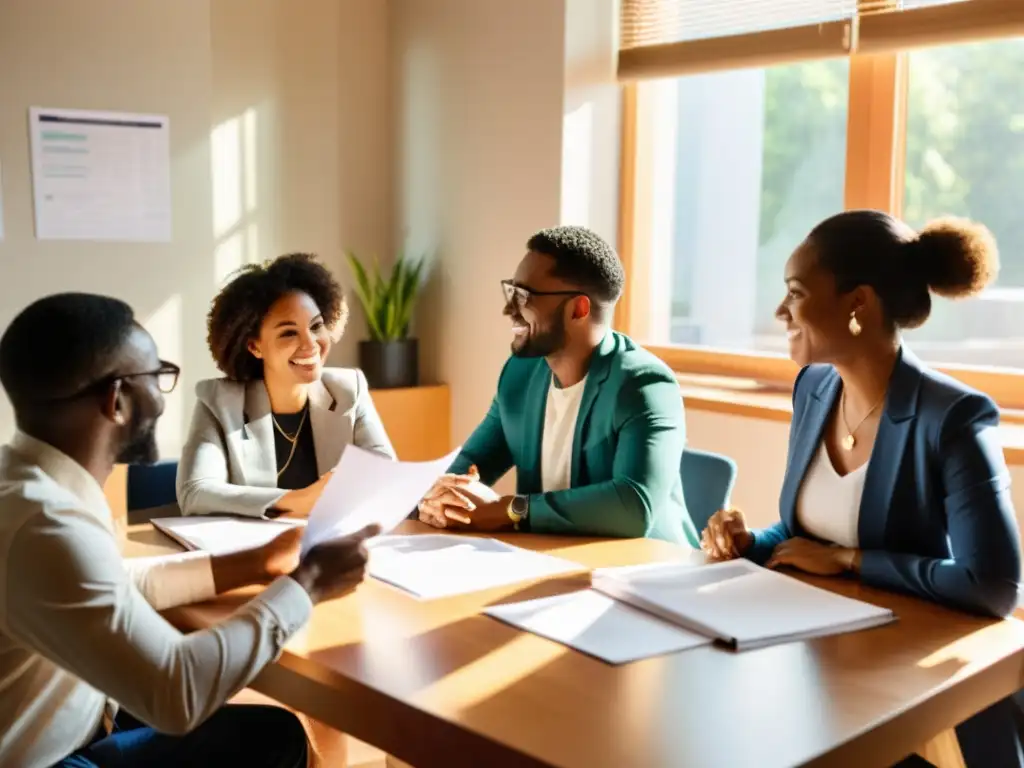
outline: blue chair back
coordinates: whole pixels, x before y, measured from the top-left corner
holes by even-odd
[[[128,469],[127,484],[127,508],[129,512],[165,506],[176,501],[176,479],[178,460],[161,460],[154,465],[130,465]]]
[[[736,463],[727,456],[686,447],[681,462],[681,476],[685,500],[692,521],[699,535],[715,512],[728,506],[737,471]]]

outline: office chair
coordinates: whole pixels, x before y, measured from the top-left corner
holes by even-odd
[[[681,476],[685,500],[689,514],[699,536],[710,518],[715,512],[728,506],[737,471],[736,463],[729,457],[715,453],[686,447],[681,462]]]

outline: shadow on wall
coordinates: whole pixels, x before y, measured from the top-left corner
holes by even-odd
[[[401,223],[408,253],[433,253],[427,268],[427,281],[415,312],[414,331],[420,342],[421,375],[424,381],[443,381],[440,370],[442,322],[449,278],[443,256],[446,250],[442,237],[442,209],[446,181],[441,169],[443,151],[442,117],[439,106],[442,81],[438,58],[430,47],[413,40],[405,48],[392,85],[397,94],[396,105],[398,188],[399,192],[397,218]]]
[[[206,345],[205,321],[210,299],[230,275],[245,264],[256,262],[260,257],[259,193],[257,170],[257,109],[248,107],[243,113],[215,125],[210,134],[210,152],[213,253],[211,274],[208,265],[195,271],[195,283],[187,293],[175,292],[153,311],[145,313],[136,307],[144,325],[154,338],[162,357],[183,365],[183,381],[175,392],[167,396],[164,415],[158,424],[157,437],[161,455],[170,457],[179,455],[191,414],[192,390],[199,379],[216,374]]]

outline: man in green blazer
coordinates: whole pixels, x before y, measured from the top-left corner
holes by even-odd
[[[626,537],[652,537],[698,546],[698,538],[686,508],[679,472],[685,440],[684,412],[679,388],[672,370],[629,338],[610,329],[614,306],[623,289],[624,271],[615,251],[594,233],[582,227],[566,226],[541,231],[532,237],[513,279],[503,281],[505,309],[513,328],[512,354],[499,377],[497,393],[484,420],[469,437],[456,461],[419,504],[419,520],[443,529],[493,531],[517,529],[542,533]],[[517,473],[517,494],[500,497],[489,487],[514,466]]]

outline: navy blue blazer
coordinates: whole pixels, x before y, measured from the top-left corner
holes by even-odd
[[[1015,609],[1021,569],[1019,533],[1010,493],[1010,479],[998,434],[999,411],[989,397],[927,367],[903,346],[893,370],[884,409],[865,477],[858,527],[859,546],[862,551],[860,578],[867,585],[911,594],[956,608],[983,614],[1006,616]],[[746,557],[763,564],[778,543],[795,536],[809,537],[796,521],[796,504],[800,488],[841,388],[841,378],[831,365],[811,365],[802,369],[795,382],[787,467],[780,499],[781,523],[754,533],[755,540]]]

